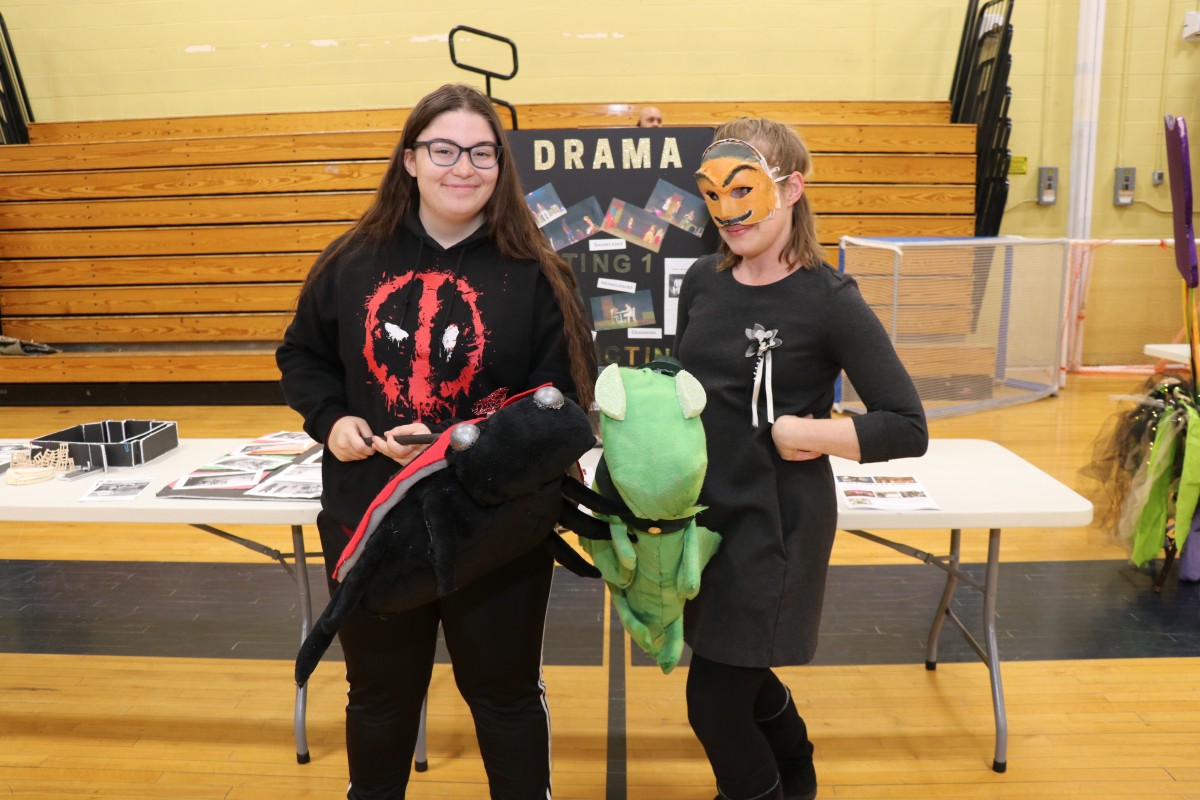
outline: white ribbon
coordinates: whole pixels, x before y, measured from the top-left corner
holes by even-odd
[[[763,380],[764,364],[765,362],[766,384],[767,422],[774,424],[775,420],[773,401],[772,360],[771,350],[781,345],[781,340],[776,337],[778,329],[768,330],[756,323],[752,329],[745,329],[746,336],[751,340],[745,356],[756,358],[752,399],[752,428],[758,428],[758,416],[757,407]]]

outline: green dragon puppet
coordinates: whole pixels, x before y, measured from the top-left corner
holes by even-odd
[[[580,539],[580,544],[604,577],[625,630],[642,649],[655,658],[664,673],[672,672],[683,651],[683,605],[699,592],[701,572],[720,545],[720,535],[696,524],[694,516],[704,508],[697,504],[707,465],[705,434],[699,416],[707,402],[703,386],[674,359],[661,359],[637,369],[607,366],[595,385],[604,453],[598,464],[592,488],[602,496],[622,503],[627,509],[616,515],[596,515],[609,524],[612,540]]]

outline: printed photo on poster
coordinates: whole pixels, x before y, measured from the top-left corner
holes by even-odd
[[[555,251],[559,251],[571,245],[584,240],[601,230],[598,223],[602,216],[601,208],[595,197],[591,196],[567,208],[565,214],[542,228]]]
[[[525,200],[540,229],[553,220],[567,213],[559,196],[552,183],[548,183],[525,195]]]
[[[684,276],[690,267],[696,260],[695,258],[664,258],[664,303],[663,326],[666,335],[671,336],[676,334],[679,298]]]
[[[667,181],[659,179],[647,204],[646,208],[661,219],[695,236],[699,237],[703,235],[705,225],[709,218],[703,199],[694,193],[683,190]]]
[[[509,131],[509,155],[516,165],[534,215],[539,201],[549,211],[554,204],[533,191],[551,185],[564,210],[586,199],[595,198],[601,215],[589,217],[602,228],[581,241],[578,229],[561,227],[568,214],[552,219],[540,229],[576,275],[585,306],[600,320],[594,335],[599,362],[634,367],[671,352],[674,335],[666,322],[677,310],[678,281],[670,281],[663,271],[670,258],[684,264],[719,250],[719,238],[696,187],[694,175],[705,149],[714,141],[712,127],[675,126],[655,129],[619,128],[539,129]],[[632,302],[633,314],[623,305],[639,291],[649,292],[654,324],[645,324],[639,302]],[[691,221],[686,218],[692,207],[699,209]],[[604,225],[611,204],[612,218]]]
[[[604,218],[603,231],[622,238],[629,242],[657,253],[661,246],[667,225],[654,214],[650,212],[614,197]]]
[[[655,324],[655,315],[651,293],[647,289],[638,292],[607,295],[591,298],[594,326],[596,331],[613,330]]]

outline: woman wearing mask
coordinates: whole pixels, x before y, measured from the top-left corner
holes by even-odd
[[[709,507],[697,521],[723,536],[721,547],[705,569],[701,590],[685,612],[685,639],[693,651],[687,683],[688,718],[711,763],[720,797],[729,800],[811,800],[818,792],[812,745],[791,694],[771,668],[809,663],[815,651],[825,582],[836,526],[837,502],[828,455],[866,462],[921,455],[927,447],[927,430],[920,400],[883,327],[860,295],[854,280],[833,270],[823,259],[803,181],[811,166],[808,150],[791,128],[770,120],[739,119],[720,127],[695,176],[721,237],[720,253],[697,261],[685,276],[680,294],[675,353],[705,388],[708,400],[703,416],[710,464],[700,502]],[[843,369],[867,407],[867,414],[831,419],[836,380]]]

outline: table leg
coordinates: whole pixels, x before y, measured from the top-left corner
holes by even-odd
[[[301,644],[306,639],[311,629],[312,621],[312,610],[302,526],[292,526],[292,531],[296,578],[300,603],[301,625]],[[297,687],[294,712],[294,734],[298,764],[304,764],[310,762],[310,756],[306,733],[306,715],[307,685]]]
[[[847,530],[853,534],[884,545],[936,567],[947,573],[947,579],[934,619],[927,647],[926,669],[936,670],[938,640],[944,621],[949,619],[960,632],[973,651],[988,667],[991,683],[996,732],[996,742],[993,771],[1006,772],[1007,723],[1000,672],[1000,665],[995,626],[995,617],[1000,551],[1000,529],[990,529],[987,567],[983,582],[978,581],[971,574],[960,570],[961,529],[952,529],[949,556],[939,556],[859,530]],[[969,631],[950,605],[960,581],[983,593],[983,626],[985,635],[982,643]]]
[[[1000,548],[1000,529],[989,529],[988,558],[984,586],[983,619],[988,669],[991,683],[996,732],[996,742],[993,768],[995,772],[1002,773],[1006,771],[1006,758],[1008,731],[996,634],[995,617]]]
[[[301,645],[312,628],[312,608],[305,547],[303,537],[303,526],[291,525],[293,544],[293,562],[289,564],[286,554],[255,541],[231,534],[209,525],[192,523],[193,527],[222,538],[267,556],[280,564],[297,583],[301,618]],[[306,735],[306,714],[307,686],[297,687],[294,711],[294,721],[293,725],[298,763],[305,764],[311,760]]]
[[[952,529],[950,533],[950,552],[948,558],[949,569],[945,570],[947,576],[941,599],[935,613],[927,645],[926,669],[931,671],[936,670],[937,662],[937,649],[940,632],[949,611],[949,606],[954,596],[958,582],[957,571],[959,566],[961,542],[961,529]]]
[[[418,736],[415,751],[415,770],[418,772],[424,772],[428,770],[428,762],[426,745],[427,731],[426,723],[427,721],[427,714],[428,692],[422,703],[419,725]]]
[[[1172,526],[1169,525],[1165,539],[1164,550],[1164,558],[1161,567],[1156,576],[1152,586],[1153,592],[1157,593],[1161,593],[1167,577],[1177,554],[1176,541],[1172,532]]]

